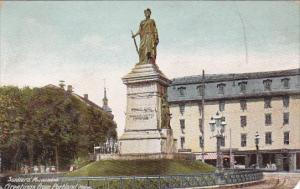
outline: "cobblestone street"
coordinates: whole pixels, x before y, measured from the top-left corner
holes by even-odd
[[[266,182],[262,184],[256,185],[255,186],[243,187],[243,189],[293,189],[297,184],[300,180],[300,173],[265,173],[264,176],[266,180]],[[294,188],[297,189],[299,188]]]

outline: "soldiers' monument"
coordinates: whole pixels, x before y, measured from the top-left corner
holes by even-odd
[[[122,78],[123,82],[127,87],[127,103],[126,114],[125,133],[119,138],[120,155],[131,154],[157,154],[161,157],[166,157],[164,155],[173,153],[176,149],[176,144],[173,138],[172,130],[170,126],[170,114],[167,99],[167,88],[169,85],[170,81],[159,69],[156,62],[156,58],[157,52],[156,48],[159,42],[158,34],[155,22],[154,20],[150,18],[151,12],[150,8],[144,11],[146,18],[141,22],[137,33],[132,35],[139,57],[139,61],[131,71],[131,72]],[[139,35],[140,37],[140,44],[138,49],[135,38],[135,37]]]

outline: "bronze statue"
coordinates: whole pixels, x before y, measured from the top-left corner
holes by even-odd
[[[138,34],[140,37],[140,45],[138,50],[139,58],[139,64],[146,64],[150,61],[151,63],[155,63],[156,57],[157,51],[156,53],[156,48],[159,42],[158,34],[155,22],[153,19],[150,19],[151,11],[148,7],[144,12],[146,18],[145,19],[141,21],[138,32],[136,34],[132,34],[132,38],[135,38]]]
[[[161,99],[162,108],[161,109],[161,128],[166,129],[171,129],[170,122],[171,116],[169,108],[169,105],[167,99],[167,94],[164,94]]]

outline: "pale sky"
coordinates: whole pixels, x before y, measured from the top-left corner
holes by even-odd
[[[201,74],[203,68],[206,73],[224,73],[266,71],[296,68],[300,68],[300,17],[300,3],[295,1],[255,1],[251,2],[217,1],[176,1],[172,2],[164,1],[160,2],[118,1],[109,2],[105,1],[58,1],[54,2],[46,1],[33,2],[8,1],[0,3],[0,85],[7,85],[40,87],[51,83],[57,85],[59,80],[65,80],[67,84],[73,85],[75,93],[82,95],[88,92],[90,100],[102,106],[103,90],[105,77],[108,90],[109,104],[113,111],[120,135],[123,131],[125,121],[126,89],[120,78],[131,70],[138,59],[130,32],[138,29],[139,22],[144,19],[143,10],[150,7],[152,11],[152,17],[156,22],[160,40],[158,47],[157,63],[161,70],[170,78]],[[248,56],[248,62],[245,61],[245,40],[243,28],[244,23]]]

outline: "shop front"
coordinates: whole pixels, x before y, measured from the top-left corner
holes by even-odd
[[[268,171],[281,171],[292,172],[299,171],[300,173],[300,152],[296,152],[292,150],[280,149],[282,150],[263,150],[258,153],[258,160],[259,168]],[[257,163],[257,152],[255,151],[237,151],[233,153],[235,167],[255,168]]]

